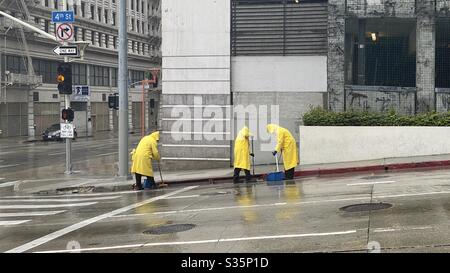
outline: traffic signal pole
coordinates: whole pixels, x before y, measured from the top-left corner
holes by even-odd
[[[128,163],[129,159],[128,146],[128,130],[129,132],[128,123],[128,66],[127,62],[128,54],[127,21],[126,11],[127,9],[127,0],[120,0],[119,3],[119,50],[119,85],[119,148],[119,172],[118,176],[127,180],[129,172]]]
[[[65,174],[68,175],[72,174],[71,152],[71,150],[72,138],[67,138],[65,139],[66,147],[66,165]],[[71,107],[70,95],[66,94],[64,95],[65,99],[65,109],[67,109]],[[62,0],[62,11],[66,11],[67,9],[67,0]],[[64,57],[64,62],[66,63],[70,62],[68,57]],[[65,41],[62,45],[66,46],[69,44]],[[69,120],[65,120],[65,123],[69,123]]]

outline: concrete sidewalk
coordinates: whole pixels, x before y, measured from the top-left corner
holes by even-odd
[[[296,168],[296,178],[303,177],[322,176],[327,175],[332,176],[355,173],[380,173],[390,171],[408,170],[429,169],[441,169],[450,168],[450,155],[442,155],[438,156],[429,156],[409,158],[399,158],[329,164],[315,165],[304,166],[303,164]],[[131,185],[135,182],[131,177],[127,180],[104,175],[98,176],[86,174],[76,173],[70,176],[62,176],[58,178],[31,180],[23,180],[12,183],[6,184],[2,187],[0,183],[0,191],[8,188],[10,193],[14,192],[17,194],[43,192],[56,194],[67,193],[78,193],[81,191],[101,192],[108,191],[124,191],[131,190]],[[213,169],[190,171],[163,171],[163,181],[169,185],[174,186],[180,184],[211,184],[232,182],[233,168],[224,168],[222,169]],[[262,166],[255,166],[255,175],[258,182],[263,182],[267,174],[276,170],[276,165],[266,165]],[[156,183],[161,181],[159,172],[157,168],[154,169]],[[243,171],[240,176],[243,178]]]

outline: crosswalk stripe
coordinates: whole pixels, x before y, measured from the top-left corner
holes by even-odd
[[[33,209],[52,208],[71,207],[77,207],[88,206],[93,205],[99,203],[97,202],[85,202],[83,203],[66,204],[50,205],[0,205],[0,209]]]
[[[67,198],[68,196],[73,197],[84,197],[88,198],[94,196],[109,196],[114,195],[119,196],[122,194],[132,194],[130,193],[136,194],[136,191],[129,191],[112,192],[98,193],[93,193],[79,194],[61,195],[57,195],[33,196],[8,196],[0,198],[1,199],[6,199],[35,198]],[[131,189],[131,185],[130,183],[130,187]]]
[[[0,213],[0,217],[21,217],[38,216],[46,216],[59,214],[67,211],[65,210],[60,210],[58,211],[50,211],[32,212],[13,213]]]
[[[10,226],[22,224],[28,222],[32,220],[21,220],[19,221],[0,221],[0,226]]]
[[[104,197],[84,198],[63,199],[8,199],[10,200],[1,199],[0,202],[27,202],[25,203],[35,202],[39,203],[40,202],[78,202],[89,201],[93,201],[110,200],[119,198],[119,196],[108,196]]]

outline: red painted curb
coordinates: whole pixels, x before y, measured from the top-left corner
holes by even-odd
[[[336,168],[334,169],[323,169],[304,171],[299,171],[295,172],[295,177],[317,176],[322,175],[338,174],[358,172],[380,171],[395,170],[413,169],[420,168],[445,167],[450,167],[450,160],[443,161],[431,161],[427,162],[407,163],[398,163],[394,164],[378,165],[359,167]]]
[[[390,170],[398,170],[417,169],[422,168],[445,167],[450,167],[450,160],[443,161],[431,161],[427,162],[407,163],[402,163],[357,167],[336,168],[332,169],[321,169],[302,171],[295,171],[295,177],[306,177],[326,175],[341,174],[361,172],[378,172]],[[233,177],[212,177],[210,178],[195,179],[185,180],[167,181],[167,183],[174,184],[208,182],[211,184],[218,182],[231,181]],[[256,174],[254,178],[260,178],[265,180],[266,174]]]

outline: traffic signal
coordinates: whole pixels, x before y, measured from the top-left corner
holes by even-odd
[[[69,95],[72,94],[72,68],[70,63],[59,63],[58,65],[57,72],[57,76],[58,90],[60,94],[65,94]]]
[[[72,122],[74,119],[74,111],[72,109],[68,108],[69,109],[63,109],[62,111],[61,118],[64,120],[68,120],[66,121]]]
[[[113,109],[118,110],[119,108],[119,96],[116,94],[112,94],[108,96],[108,104],[110,109]]]

